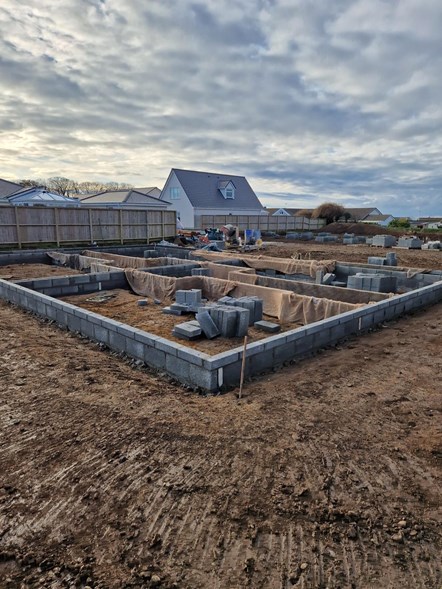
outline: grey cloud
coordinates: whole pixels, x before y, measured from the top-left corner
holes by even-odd
[[[4,0],[0,13],[2,56],[0,63],[0,107],[5,115],[2,124],[4,145],[14,144],[0,175],[13,178],[27,165],[30,174],[46,175],[45,168],[81,179],[94,176],[97,170],[111,179],[162,184],[171,166],[216,169],[246,174],[263,198],[313,202],[336,197],[346,203],[371,202],[386,212],[416,214],[418,203],[442,212],[440,165],[442,109],[442,89],[438,73],[442,64],[442,41],[433,22],[441,12],[437,1],[424,0],[419,14],[409,0],[391,6],[380,0],[301,1],[295,5],[291,0],[244,0],[233,3],[226,0],[161,0],[117,2],[113,0],[29,0],[25,9],[12,0]],[[418,20],[426,35],[414,30]]]

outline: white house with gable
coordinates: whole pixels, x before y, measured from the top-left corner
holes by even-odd
[[[172,169],[168,177],[161,194],[161,199],[170,203],[167,209],[176,210],[178,219],[185,228],[195,228],[195,218],[204,215],[267,215],[267,213],[244,176],[240,176],[176,169]]]

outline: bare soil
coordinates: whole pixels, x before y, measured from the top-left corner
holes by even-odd
[[[369,256],[385,257],[385,253],[392,252],[396,253],[398,265],[407,267],[423,269],[442,269],[442,250],[410,250],[399,248],[388,248],[374,247],[363,244],[346,246],[338,243],[324,243],[292,241],[282,239],[277,242],[267,244],[265,250],[255,251],[250,252],[251,255],[261,255],[279,257],[299,257],[303,259],[328,260],[333,259],[339,261],[354,262],[367,264]]]
[[[0,266],[0,278],[8,280],[20,280],[36,278],[43,278],[57,276],[75,275],[81,273],[81,271],[65,267],[45,264],[12,264],[14,265]]]
[[[442,581],[441,534],[442,399],[440,381],[442,370],[442,304],[387,324],[364,337],[351,339],[310,359],[246,383],[241,401],[235,391],[218,397],[200,397],[164,376],[138,366],[86,339],[70,334],[13,306],[0,301],[0,588],[98,588],[331,589],[440,589]]]
[[[244,338],[217,338],[210,340],[203,337],[194,341],[183,340],[172,335],[172,331],[175,325],[195,319],[195,314],[186,314],[179,316],[171,315],[162,313],[162,308],[175,301],[164,302],[160,305],[154,305],[151,300],[147,306],[138,306],[137,301],[146,298],[136,294],[131,291],[122,289],[114,289],[94,294],[78,295],[60,298],[67,302],[148,332],[177,342],[211,355],[220,353],[242,345]],[[268,337],[269,333],[259,330],[252,326],[248,331],[248,342],[251,343]],[[282,324],[280,333],[299,327],[301,323]],[[264,319],[276,323],[280,323],[273,317],[264,316]]]

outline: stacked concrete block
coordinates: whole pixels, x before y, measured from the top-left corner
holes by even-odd
[[[348,288],[363,290],[367,290],[375,292],[396,292],[397,286],[397,278],[394,276],[389,276],[377,274],[370,274],[358,273],[355,275],[349,276],[347,284]]]
[[[250,310],[239,306],[234,306],[225,304],[209,303],[207,306],[199,308],[196,316],[199,322],[199,315],[205,312],[209,314],[217,329],[222,336],[227,338],[238,337],[242,337],[247,334],[248,329],[250,322]]]
[[[396,253],[392,252],[390,252],[386,254],[386,265],[389,266],[397,266],[397,262]]]
[[[421,249],[422,245],[422,241],[419,239],[415,237],[400,237],[398,241],[398,247],[400,247],[410,249]]]
[[[255,321],[258,321],[262,319],[263,311],[263,300],[256,296],[247,296],[236,298],[226,296],[218,300],[218,304],[227,305],[235,307],[241,307],[249,310],[249,326],[253,325]]]
[[[220,335],[221,333],[216,324],[207,310],[202,310],[196,314],[196,318],[204,334],[208,339],[212,339]]]
[[[395,246],[396,244],[396,239],[394,236],[390,235],[377,235],[372,238],[372,240],[371,245],[376,246],[386,247],[386,248]]]
[[[174,336],[190,341],[196,339],[201,336],[202,330],[198,323],[199,322],[190,321],[192,322],[187,322],[179,324],[175,326],[172,332]]]
[[[442,249],[442,245],[441,241],[429,241],[429,242],[422,244],[422,248],[420,248],[424,250],[435,249]]]
[[[187,305],[196,305],[201,303],[202,299],[202,293],[201,289],[189,289],[187,290],[177,290],[175,293],[175,299],[176,303]]]

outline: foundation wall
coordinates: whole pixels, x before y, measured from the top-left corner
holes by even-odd
[[[124,353],[153,367],[162,370],[184,384],[212,392],[226,386],[236,386],[239,382],[243,352],[241,347],[213,356],[189,348],[69,304],[20,284],[0,280],[0,297],[38,315],[55,321],[61,326],[103,343],[113,350]],[[442,301],[442,281],[422,288],[299,328],[261,340],[248,346],[246,355],[245,372],[247,377],[263,373],[286,362],[297,360],[349,336],[366,331],[385,321],[391,320],[405,313]],[[59,281],[67,277],[51,278],[52,286],[41,285],[41,280],[29,281],[36,288],[62,288],[84,285],[79,279],[103,275],[101,280],[90,284],[102,284],[109,272],[68,277],[69,285],[60,285]]]
[[[381,274],[397,278],[397,288],[400,290],[413,290],[442,280],[442,271],[438,270],[434,270],[426,272],[424,270],[420,271],[416,269],[414,275],[410,274],[409,269],[403,269],[385,266],[377,266],[365,264],[354,264],[337,262],[335,269],[335,273],[338,279],[347,282],[348,277],[360,272],[367,274]]]
[[[116,271],[114,272],[106,272],[49,278],[15,281],[15,283],[27,288],[52,297],[57,297],[86,294],[103,290],[109,290],[119,288],[129,288],[127,280],[124,271]]]

